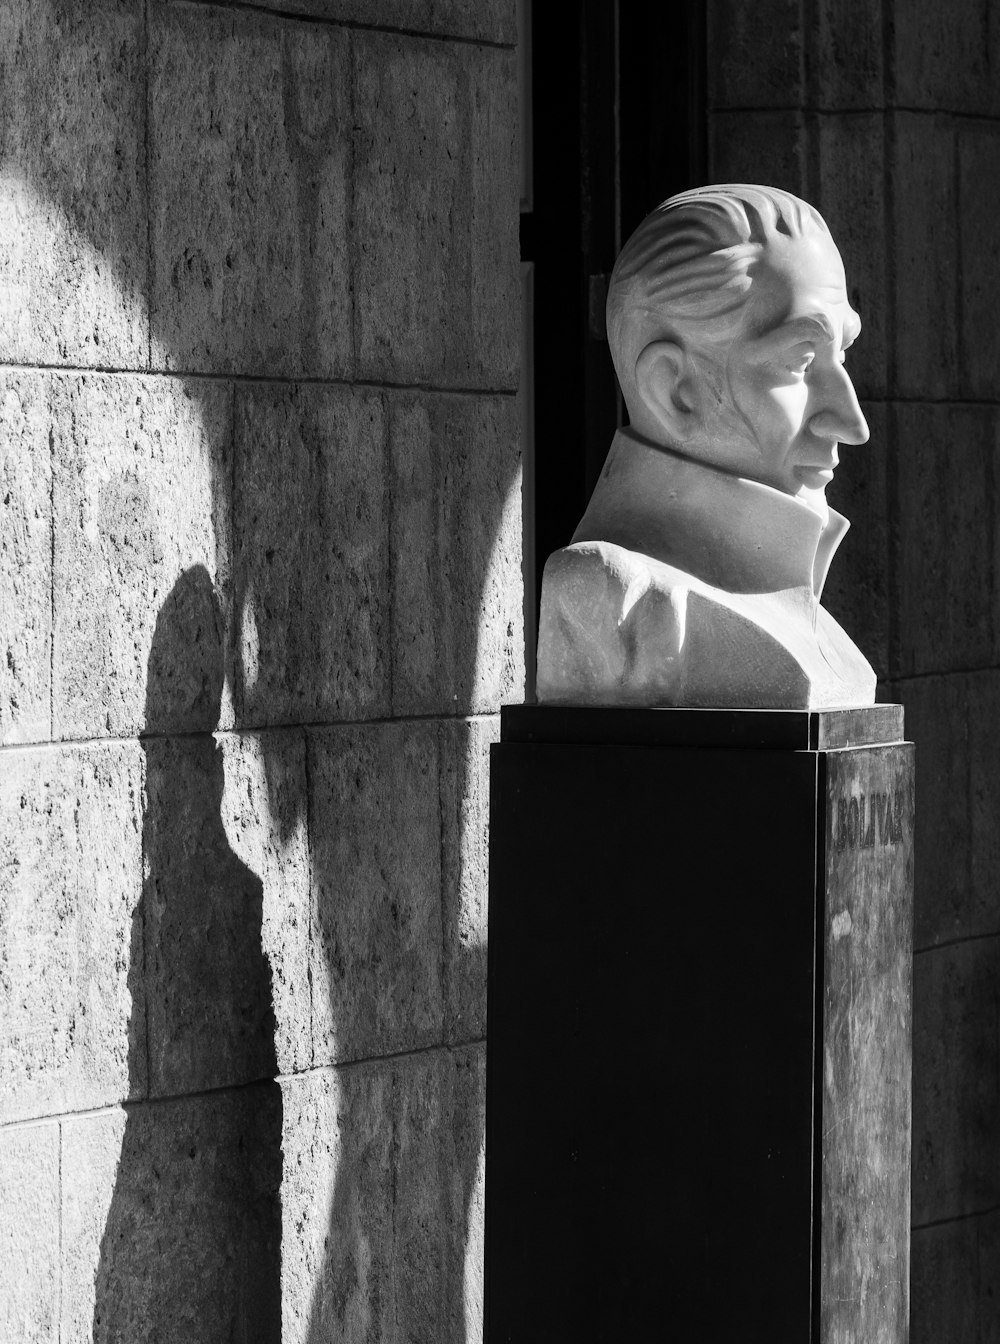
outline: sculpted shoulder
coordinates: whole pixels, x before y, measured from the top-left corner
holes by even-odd
[[[552,554],[545,568],[539,633],[537,693],[542,703],[726,706],[736,702],[751,707],[799,707],[810,704],[842,704],[853,677],[874,683],[874,674],[862,658],[860,667],[840,666],[826,637],[822,651],[814,638],[809,597],[799,589],[770,594],[735,595],[713,587],[680,569],[611,543],[584,541]],[[823,612],[822,631],[840,628]]]
[[[537,694],[540,702],[581,704],[648,703],[648,689],[640,666],[636,636],[639,629],[650,646],[642,649],[641,662],[657,659],[659,680],[668,682],[678,654],[682,622],[678,621],[677,604],[683,605],[684,595],[681,572],[675,570],[655,581],[654,570],[669,571],[668,567],[644,555],[607,542],[592,541],[575,544],[551,554],[544,569],[538,648]]]

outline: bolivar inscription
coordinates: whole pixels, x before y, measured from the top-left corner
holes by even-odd
[[[896,790],[839,798],[836,803],[836,820],[833,829],[834,843],[837,851],[859,848],[874,848],[876,844],[895,845],[903,839],[903,798],[901,790]]]

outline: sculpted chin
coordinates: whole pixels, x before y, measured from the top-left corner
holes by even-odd
[[[631,424],[616,435],[593,496],[570,545],[550,556],[544,571],[538,649],[537,695],[542,703],[784,708],[828,708],[873,704],[876,674],[851,639],[819,603],[828,568],[849,524],[826,503],[825,492],[839,461],[840,445],[863,445],[870,435],[843,360],[861,328],[848,299],[843,264],[823,219],[807,204],[778,189],[730,184],[691,191],[667,200],[644,221],[623,249],[612,274],[607,309],[609,343]]]

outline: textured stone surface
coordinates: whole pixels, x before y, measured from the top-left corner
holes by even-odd
[[[989,893],[974,893],[971,880],[972,799],[970,793],[970,740],[969,709],[974,690],[971,678],[962,676],[924,678],[893,683],[890,697],[904,703],[906,737],[916,743],[916,790],[914,948],[921,950],[936,942],[996,928],[1000,922],[1000,913]],[[984,722],[980,727],[992,740],[991,727]]]
[[[521,506],[517,407],[514,398],[481,398],[396,394],[391,397],[392,511],[393,709],[398,714],[483,712],[523,696],[524,659],[521,563]]]
[[[143,6],[140,0],[97,0],[80,7],[59,0],[12,0],[0,9],[0,356],[4,361],[145,367],[148,355],[146,213],[143,168],[144,115],[142,62]]]
[[[820,210],[843,257],[850,301],[862,318],[863,332],[848,354],[848,366],[860,396],[884,396],[886,391],[889,298],[887,289],[885,199],[883,164],[883,116],[879,114],[819,118],[812,132],[819,181],[817,193],[809,199]]]
[[[155,365],[181,369],[337,376],[349,373],[352,358],[351,285],[347,235],[350,105],[347,33],[337,28],[285,23],[263,14],[207,6],[151,6],[150,163],[153,355]]]
[[[0,1131],[0,1339],[31,1344],[56,1344],[59,1339],[59,1130],[56,1124]]]
[[[410,723],[309,732],[310,825],[313,893],[313,991],[314,1057],[317,1063],[364,1058],[434,1044],[442,1038],[441,810],[439,796],[439,729],[434,723]]]
[[[6,371],[0,379],[0,518],[0,662],[0,743],[48,740],[50,734],[51,584],[51,461],[46,377]]]
[[[942,240],[942,221],[955,218],[955,129],[947,119],[899,112],[890,119],[894,150],[890,166],[893,175],[895,235],[891,252],[895,281],[888,290],[895,300],[890,320],[894,323],[890,370],[894,394],[908,397],[938,399],[956,395],[960,382],[960,357],[958,341],[957,302],[959,291],[957,247]]]
[[[805,174],[805,135],[803,114],[796,111],[738,113],[716,112],[709,117],[707,181],[759,183],[784,189],[800,197],[807,197]]]
[[[324,1314],[324,1287],[327,1283],[326,1257],[340,1249],[330,1243],[329,1230],[342,1151],[343,1117],[338,1124],[338,1108],[348,1108],[341,1100],[339,1075],[329,1069],[281,1081],[283,1128],[281,1299],[282,1303],[281,1344],[309,1344],[321,1336],[311,1325]],[[364,1336],[366,1323],[373,1324],[370,1313],[362,1312],[353,1332],[350,1316],[352,1294],[360,1293],[367,1307],[368,1287],[374,1264],[370,1236],[364,1244],[365,1254],[356,1259],[346,1244],[341,1252],[346,1284],[328,1283],[326,1312],[338,1313],[343,1324],[340,1337],[349,1340]],[[379,1166],[386,1166],[389,1143],[387,1133],[379,1145]],[[341,1213],[342,1224],[350,1215]]]
[[[1000,939],[999,935],[923,952],[914,961],[913,1221],[915,1226],[1000,1205],[1000,1041],[997,1034],[1000,1015]]]
[[[312,386],[290,388],[269,384],[239,390],[236,412],[237,660],[243,724],[319,721],[385,715],[389,709],[389,549],[385,419],[382,394]]]
[[[913,1287],[910,1344],[936,1344],[946,1340],[950,1344],[996,1344],[1000,1336],[1000,1312],[996,1309],[1000,1296],[1000,1214],[994,1212],[915,1230],[912,1239],[911,1279]]]
[[[60,1344],[92,1344],[98,1270],[101,1262],[101,1244],[107,1217],[113,1199],[127,1120],[125,1111],[119,1108],[112,1111],[66,1120],[61,1127],[61,1216],[62,1220]]]
[[[369,0],[269,0],[267,8],[275,13],[309,15],[326,19],[346,21],[364,26],[469,38],[508,44],[516,41],[516,12],[514,0],[379,0],[376,6]],[[183,4],[187,0],[170,0]]]
[[[126,376],[88,375],[53,379],[51,400],[55,461],[54,508],[56,522],[55,551],[54,716],[56,737],[122,735],[139,732],[146,723],[146,681],[157,622],[179,575],[201,564],[222,590],[216,626],[225,624],[229,561],[230,391],[222,384]],[[200,676],[192,680],[185,674],[185,648],[160,641],[160,652],[173,660],[173,689],[167,695],[165,675],[156,709],[158,730],[211,728]],[[222,657],[224,628],[203,629],[196,613],[166,610],[163,621],[179,638],[204,639]]]
[[[220,744],[226,774],[221,815],[228,840],[235,854],[263,884],[261,941],[269,967],[275,1024],[274,1050],[279,1074],[289,1073],[307,1067],[311,1061],[310,910],[309,859],[306,831],[306,746],[304,734],[297,731],[222,737]]]
[[[979,673],[929,677],[894,683],[891,695],[905,704],[907,736],[917,743],[917,788],[915,946],[922,949],[939,943],[992,934],[1000,927],[1000,835],[995,824],[1000,804],[1000,673],[993,670]]]
[[[449,1124],[443,1126],[444,1168],[443,1184],[447,1200],[446,1228],[447,1248],[446,1253],[448,1321],[446,1337],[450,1344],[482,1344],[484,1317],[484,1249],[486,1088],[486,1048],[484,1044],[451,1052]]]
[[[810,39],[806,51],[806,71],[811,103],[820,107],[838,109],[879,107],[883,101],[883,3],[892,4],[892,0],[819,0],[814,12],[816,21],[807,28]]]
[[[959,244],[961,263],[961,376],[965,395],[995,401],[1000,391],[1000,332],[995,315],[995,296],[1000,285],[1000,254],[995,197],[983,184],[1000,182],[1000,122],[970,121],[962,125],[958,141],[959,182],[958,211]]]
[[[993,502],[996,471],[998,415],[992,407],[917,404],[895,406],[892,410],[896,446],[893,592],[896,638],[889,657],[896,675],[987,667],[996,657],[998,637],[993,603],[985,596],[993,591],[997,536]]]
[[[995,76],[1000,36],[991,7],[976,0],[957,0],[945,10],[932,0],[898,0],[892,5],[893,23],[891,28],[897,101],[901,106],[983,113],[996,116],[1000,111],[1000,97]]]
[[[888,417],[883,404],[865,402],[862,406],[872,434],[868,444],[858,447],[842,444],[839,449],[841,462],[827,495],[830,505],[845,515],[852,525],[833,562],[823,595],[823,604],[843,626],[874,667],[878,676],[885,677],[888,667],[888,624],[889,554],[886,491],[887,462],[891,452]]]
[[[203,1097],[134,1106],[129,1110],[113,1192],[102,1232],[94,1293],[92,1344],[116,1344],[123,1340],[184,1341],[188,1344],[214,1344],[231,1339],[277,1340],[280,1330],[282,1120],[280,1089],[274,1083]]]
[[[0,771],[0,1063],[0,1120],[103,1105],[145,1088],[144,1004],[132,975],[141,961],[141,932],[135,915],[141,884],[140,818],[141,752],[135,743],[68,749],[42,748],[5,753]]]
[[[285,1152],[283,1275],[283,1340],[288,1344],[331,1338],[351,1340],[393,1338],[472,1344],[482,1339],[482,1149],[486,1058],[482,1051],[434,1052],[417,1058],[346,1068],[284,1083]]]
[[[141,973],[148,1018],[150,1090],[153,1095],[174,1095],[276,1076],[271,966],[263,950],[263,886],[261,877],[236,856],[229,844],[223,817],[224,764],[222,750],[208,734],[178,739],[146,739],[146,798],[143,825],[144,882],[141,912],[145,943],[144,967]]]
[[[486,967],[489,854],[489,745],[499,739],[499,718],[495,717],[445,725],[442,729],[442,853],[444,892],[443,907],[445,1031],[448,1039],[459,1043],[486,1035]]]
[[[516,83],[513,52],[359,32],[354,36],[355,78],[354,204],[356,329],[359,373],[367,379],[512,389],[518,378],[519,259],[517,230]]]
[[[710,106],[742,108],[797,105],[803,101],[803,29],[801,0],[762,0],[759,4],[748,5],[736,0],[717,0],[707,6],[708,94]],[[765,178],[751,175],[731,178],[714,178],[720,181],[743,181],[782,185]]]

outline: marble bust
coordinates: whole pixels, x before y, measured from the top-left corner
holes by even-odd
[[[843,359],[861,324],[848,299],[843,263],[826,225],[814,208],[784,191],[755,185],[723,185],[692,190],[668,199],[644,220],[621,252],[611,277],[607,307],[608,341],[631,423],[616,434],[599,482],[569,546],[553,554],[545,565],[538,640],[537,696],[541,703],[756,708],[825,708],[873,703],[876,674],[848,635],[819,603],[828,567],[849,525],[825,500],[842,445],[862,445],[870,435]]]

